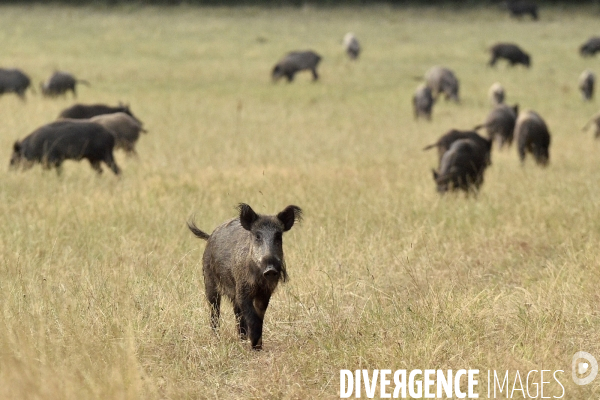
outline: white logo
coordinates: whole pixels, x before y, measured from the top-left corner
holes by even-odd
[[[598,365],[597,361],[591,354],[586,352],[582,351],[575,353],[572,359],[572,377],[574,382],[578,385],[586,385],[592,382],[596,377],[598,373]]]

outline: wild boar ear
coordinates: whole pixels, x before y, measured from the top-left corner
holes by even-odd
[[[513,111],[514,110],[516,115],[518,116],[519,110],[519,106],[518,104],[514,104],[516,105],[513,107]]]
[[[13,143],[13,148],[14,152],[19,152],[21,148],[21,145],[19,141],[15,141],[14,145]]]
[[[250,231],[253,223],[258,219],[258,216],[253,210],[250,206],[244,203],[241,203],[237,206],[240,213],[239,217],[242,227],[247,230]]]
[[[284,227],[284,231],[290,230],[296,221],[300,221],[302,218],[302,210],[298,206],[292,205],[288,205],[284,210],[277,214],[277,218],[283,223]]]

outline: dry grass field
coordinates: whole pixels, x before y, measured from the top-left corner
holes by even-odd
[[[587,67],[600,74],[598,58],[581,59],[576,49],[590,36],[599,34],[597,8],[542,8],[539,22],[513,20],[496,7],[471,9],[386,7],[323,9],[308,7],[297,9],[154,7],[87,8],[0,6],[1,67],[21,67],[37,86],[55,69],[67,70],[93,84],[79,87],[79,102],[128,103],[150,132],[138,141],[138,160],[115,153],[123,174],[117,178],[107,169],[98,177],[86,162],[65,162],[63,175],[37,167],[20,173],[7,170],[13,144],[75,102],[71,96],[49,100],[29,91],[26,103],[11,94],[0,97],[0,215],[0,399],[227,399],[338,398],[341,369],[479,369],[482,399],[488,370],[514,371],[557,370],[568,400],[600,398],[600,380],[580,388],[571,381],[571,356],[580,349],[600,357],[600,143],[580,127],[599,109],[598,99],[584,104],[577,90],[577,77]],[[209,231],[233,215],[239,202],[249,203],[257,212],[272,214],[293,203],[304,209],[304,221],[285,235],[284,242],[290,280],[274,294],[265,318],[264,351],[255,352],[237,339],[232,307],[224,300],[220,335],[210,331],[200,260],[205,245],[188,231],[184,223],[193,214],[199,227]],[[508,101],[540,112],[552,132],[551,165],[542,170],[529,159],[521,167],[515,148],[494,153],[479,196],[437,195],[431,173],[437,154],[420,150],[450,128],[469,128],[483,121],[490,108],[486,90],[497,80],[506,87]],[[455,70],[461,82],[462,104],[437,102],[431,122],[413,120],[411,96],[425,70],[440,63]],[[311,48],[323,55],[319,82],[311,83],[309,73],[300,73],[293,84],[271,84],[270,68],[286,51]],[[487,48],[496,41],[515,41],[532,55],[532,68],[487,67]],[[347,60],[340,43],[345,32],[354,31],[365,49],[357,63]],[[556,384],[548,393],[560,396]]]

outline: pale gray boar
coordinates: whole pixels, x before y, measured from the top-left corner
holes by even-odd
[[[116,112],[118,113],[104,114],[90,118],[90,121],[100,124],[109,130],[115,138],[115,149],[122,149],[129,155],[136,155],[135,145],[140,136],[140,132],[146,133],[147,131],[144,129],[139,121],[124,112]]]
[[[518,114],[518,104],[512,107],[504,104],[500,104],[493,108],[488,115],[484,123],[474,127],[474,131],[485,127],[489,140],[497,142],[500,149],[504,147],[505,143],[509,147],[511,146],[513,139],[515,125]]]
[[[488,92],[488,96],[492,105],[496,105],[503,104],[505,99],[505,91],[503,87],[499,82],[494,82],[496,83],[492,84]]]
[[[78,80],[70,73],[62,71],[56,71],[44,82],[40,84],[42,94],[47,97],[56,97],[61,95],[65,95],[70,90],[75,98],[77,97],[76,88],[76,84],[79,83],[89,86],[89,82],[85,80]]]
[[[594,94],[595,79],[595,75],[591,70],[586,70],[579,76],[579,83],[578,87],[581,92],[582,96],[584,100],[588,101],[592,99]]]
[[[0,68],[0,95],[6,93],[15,93],[23,100],[25,100],[25,92],[30,85],[31,81],[29,77],[24,73],[20,70],[16,69],[8,69]]]
[[[279,282],[288,280],[284,258],[282,238],[283,233],[291,229],[294,223],[301,220],[302,212],[298,206],[290,205],[276,215],[258,215],[248,204],[239,204],[239,217],[227,221],[215,229],[210,235],[197,228],[193,221],[188,222],[188,227],[195,236],[207,241],[203,257],[203,271],[206,297],[211,307],[211,326],[216,331],[219,323],[221,297],[226,296],[232,301],[240,337],[244,340],[249,337],[252,348],[258,350],[262,348],[262,333],[264,316],[271,297]]]
[[[358,58],[360,53],[361,49],[359,42],[353,33],[349,32],[345,34],[343,40],[343,44],[346,52],[349,58],[353,60]]]
[[[528,68],[530,67],[531,63],[531,59],[530,55],[524,52],[520,47],[515,44],[509,43],[498,43],[490,48],[491,58],[488,64],[493,67],[499,59],[506,59],[511,67],[517,64],[521,64]]]
[[[444,94],[446,100],[453,99],[456,103],[460,102],[459,97],[459,82],[453,71],[447,68],[439,66],[435,66],[428,70],[425,75],[425,80],[427,85],[431,90],[434,99],[437,99],[440,94]]]
[[[422,83],[417,89],[414,94],[412,99],[415,118],[423,117],[427,119],[427,120],[431,120],[432,109],[433,107],[434,101],[431,90],[429,87]]]
[[[522,163],[524,162],[526,153],[531,153],[535,159],[536,163],[542,166],[546,166],[549,161],[549,149],[551,138],[548,128],[544,120],[534,111],[529,110],[519,114],[516,122],[514,134],[517,140],[519,157]]]
[[[582,131],[584,131],[588,129],[590,125],[594,125],[594,136],[596,139],[600,138],[600,112],[596,114],[583,126]]]
[[[582,57],[590,56],[594,56],[599,50],[600,52],[600,37],[591,37],[591,38],[581,45],[579,50]]]
[[[442,157],[438,171],[432,170],[435,183],[436,181],[437,191],[442,194],[448,191],[462,190],[468,193],[472,191],[477,192],[484,179],[484,172],[487,166],[486,155],[482,152],[480,147],[472,139],[459,139],[452,144]]]
[[[114,159],[113,152],[115,140],[112,134],[100,125],[87,121],[61,120],[42,126],[23,139],[14,143],[10,164],[11,168],[19,168],[27,169],[39,162],[45,169],[56,168],[57,173],[61,173],[61,166],[64,161],[69,159],[78,161],[85,158],[89,161],[93,169],[98,173],[102,173],[101,162],[106,163],[117,176],[121,172]]]
[[[311,70],[314,82],[319,78],[316,68],[321,60],[321,56],[312,51],[297,51],[289,53],[275,65],[272,71],[272,78],[274,82],[285,76],[288,82],[292,82],[296,73],[305,70]]]

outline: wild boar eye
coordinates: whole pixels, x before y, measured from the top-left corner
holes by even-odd
[[[262,239],[262,234],[260,232],[256,232],[255,235],[255,240],[257,241],[261,241]]]

